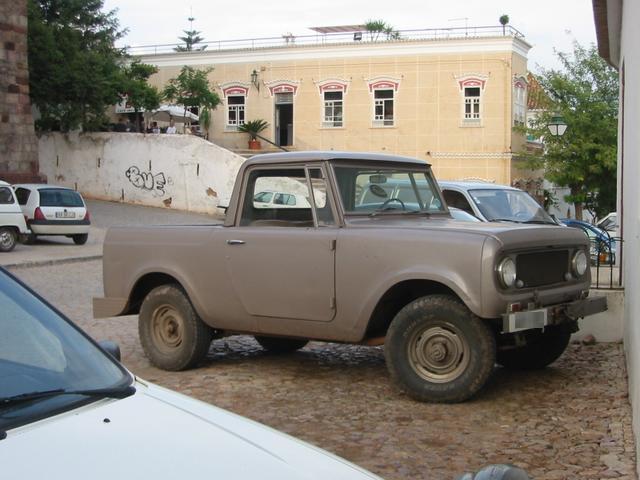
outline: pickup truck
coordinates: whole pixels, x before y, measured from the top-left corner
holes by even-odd
[[[283,353],[301,349],[309,340],[383,346],[391,380],[414,399],[433,402],[459,402],[470,398],[484,386],[497,363],[511,369],[542,368],[556,360],[566,348],[580,318],[607,309],[604,297],[590,298],[589,242],[581,232],[555,225],[465,222],[453,220],[428,164],[421,160],[389,155],[330,151],[268,154],[253,157],[241,166],[223,225],[113,227],[105,237],[103,262],[104,298],[94,298],[94,317],[138,314],[139,337],[146,356],[159,368],[176,371],[194,367],[205,358],[214,337],[250,333],[268,351]],[[297,208],[256,205],[256,194],[269,191],[304,193],[308,206]],[[400,181],[412,186],[398,197],[384,184]]]

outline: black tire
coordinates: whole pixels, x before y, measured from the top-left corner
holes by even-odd
[[[21,235],[20,241],[24,244],[27,245],[32,245],[36,243],[36,239],[37,239],[36,235],[32,233],[27,233],[29,234],[25,234]]]
[[[541,369],[549,365],[559,358],[566,349],[570,341],[571,333],[569,332],[548,329],[544,332],[538,330],[534,330],[526,334],[526,345],[522,347],[500,350],[497,353],[497,363],[506,368],[520,370],[530,370]]]
[[[459,300],[449,295],[429,295],[415,300],[401,309],[394,318],[387,333],[384,347],[387,366],[393,382],[414,399],[427,402],[455,403],[467,400],[481,389],[492,373],[496,355],[496,343],[494,334],[487,323],[475,315]]]
[[[140,310],[138,327],[140,340],[144,351],[152,364],[164,370],[173,371],[179,371],[191,368],[203,360],[208,352],[213,336],[213,330],[203,322],[196,312],[186,294],[178,285],[168,284],[155,288],[147,294],[141,306]]]
[[[0,227],[0,252],[8,252],[12,251],[15,247],[17,242],[18,236],[17,232],[13,228],[9,227]]]
[[[88,239],[88,234],[76,234],[72,235],[73,242],[77,245],[85,245]]]
[[[277,337],[259,336],[254,336],[255,340],[267,351],[272,353],[281,354],[293,352],[302,348],[308,343],[308,340]]]

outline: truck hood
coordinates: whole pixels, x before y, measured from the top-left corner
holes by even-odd
[[[135,394],[123,400],[107,399],[25,426],[10,430],[6,439],[0,441],[0,464],[7,478],[85,479],[108,480],[129,478],[163,480],[212,478],[217,479],[278,479],[322,479],[369,480],[379,478],[362,469],[326,452],[274,430],[226,411],[156,386],[137,382]]]
[[[348,220],[349,227],[362,228],[416,230],[439,232],[456,233],[462,235],[477,235],[494,238],[502,245],[515,248],[519,246],[550,246],[588,244],[588,238],[578,229],[563,226],[540,224],[521,224],[509,222],[470,222],[457,220],[442,216],[421,217],[413,216],[380,215],[373,217],[353,217]]]

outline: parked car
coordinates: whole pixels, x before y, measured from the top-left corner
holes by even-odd
[[[617,216],[617,212],[612,212],[607,214],[604,218],[597,223],[596,226],[601,229],[616,234],[619,228]]]
[[[0,379],[0,463],[3,477],[21,479],[145,479],[164,480],[208,478],[233,479],[309,479],[374,480],[378,477],[344,460],[282,433],[221,409],[160,387],[135,377],[115,359],[120,354],[116,346],[96,343],[56,309],[5,270],[0,268]]]
[[[29,233],[21,208],[17,201],[16,196],[11,186],[6,182],[0,180],[0,252],[8,252],[13,250],[20,235],[25,235]]]
[[[453,207],[449,207],[449,212],[454,219],[463,221],[474,222],[481,222],[481,220],[469,213],[463,210]]]
[[[440,181],[439,185],[449,207],[455,207],[465,211],[484,221],[545,224],[558,224],[527,192],[512,187],[483,182],[449,181]]]
[[[90,226],[90,215],[82,196],[77,192],[69,188],[43,184],[18,184],[14,186],[15,192],[28,226],[31,231],[26,237],[26,243],[34,243],[38,235],[53,235],[71,237],[76,245],[81,245],[87,242]]]
[[[473,397],[489,379],[496,363],[515,369],[543,368],[558,359],[569,344],[571,333],[578,330],[578,319],[606,310],[606,297],[590,297],[589,242],[582,233],[566,227],[532,224],[464,222],[452,220],[429,165],[422,160],[381,154],[327,151],[268,154],[252,157],[240,167],[224,225],[111,227],[106,234],[103,253],[104,297],[94,299],[95,318],[138,314],[138,329],[142,347],[153,365],[166,370],[183,370],[196,366],[208,352],[212,339],[241,333],[252,334],[265,350],[282,353],[300,350],[309,340],[383,346],[390,379],[412,397],[420,401],[459,402]],[[257,208],[253,200],[262,182],[275,181],[297,188],[305,184],[309,208]],[[366,185],[372,200],[362,197]]]
[[[254,204],[255,208],[298,208],[303,207],[310,208],[310,205],[307,199],[302,195],[290,192],[266,191],[262,191],[254,195]]]
[[[616,241],[610,236],[608,232],[588,222],[575,219],[561,219],[562,223],[570,227],[581,229],[590,240],[590,256],[592,264],[606,264],[610,265],[615,264],[616,256]]]

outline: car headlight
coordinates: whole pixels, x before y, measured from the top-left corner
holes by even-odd
[[[574,254],[572,261],[572,269],[574,274],[579,277],[585,274],[588,267],[588,260],[586,254],[581,249]]]
[[[516,279],[516,267],[515,263],[511,258],[507,257],[502,260],[499,264],[497,270],[500,281],[504,287],[509,288],[515,285]]]

